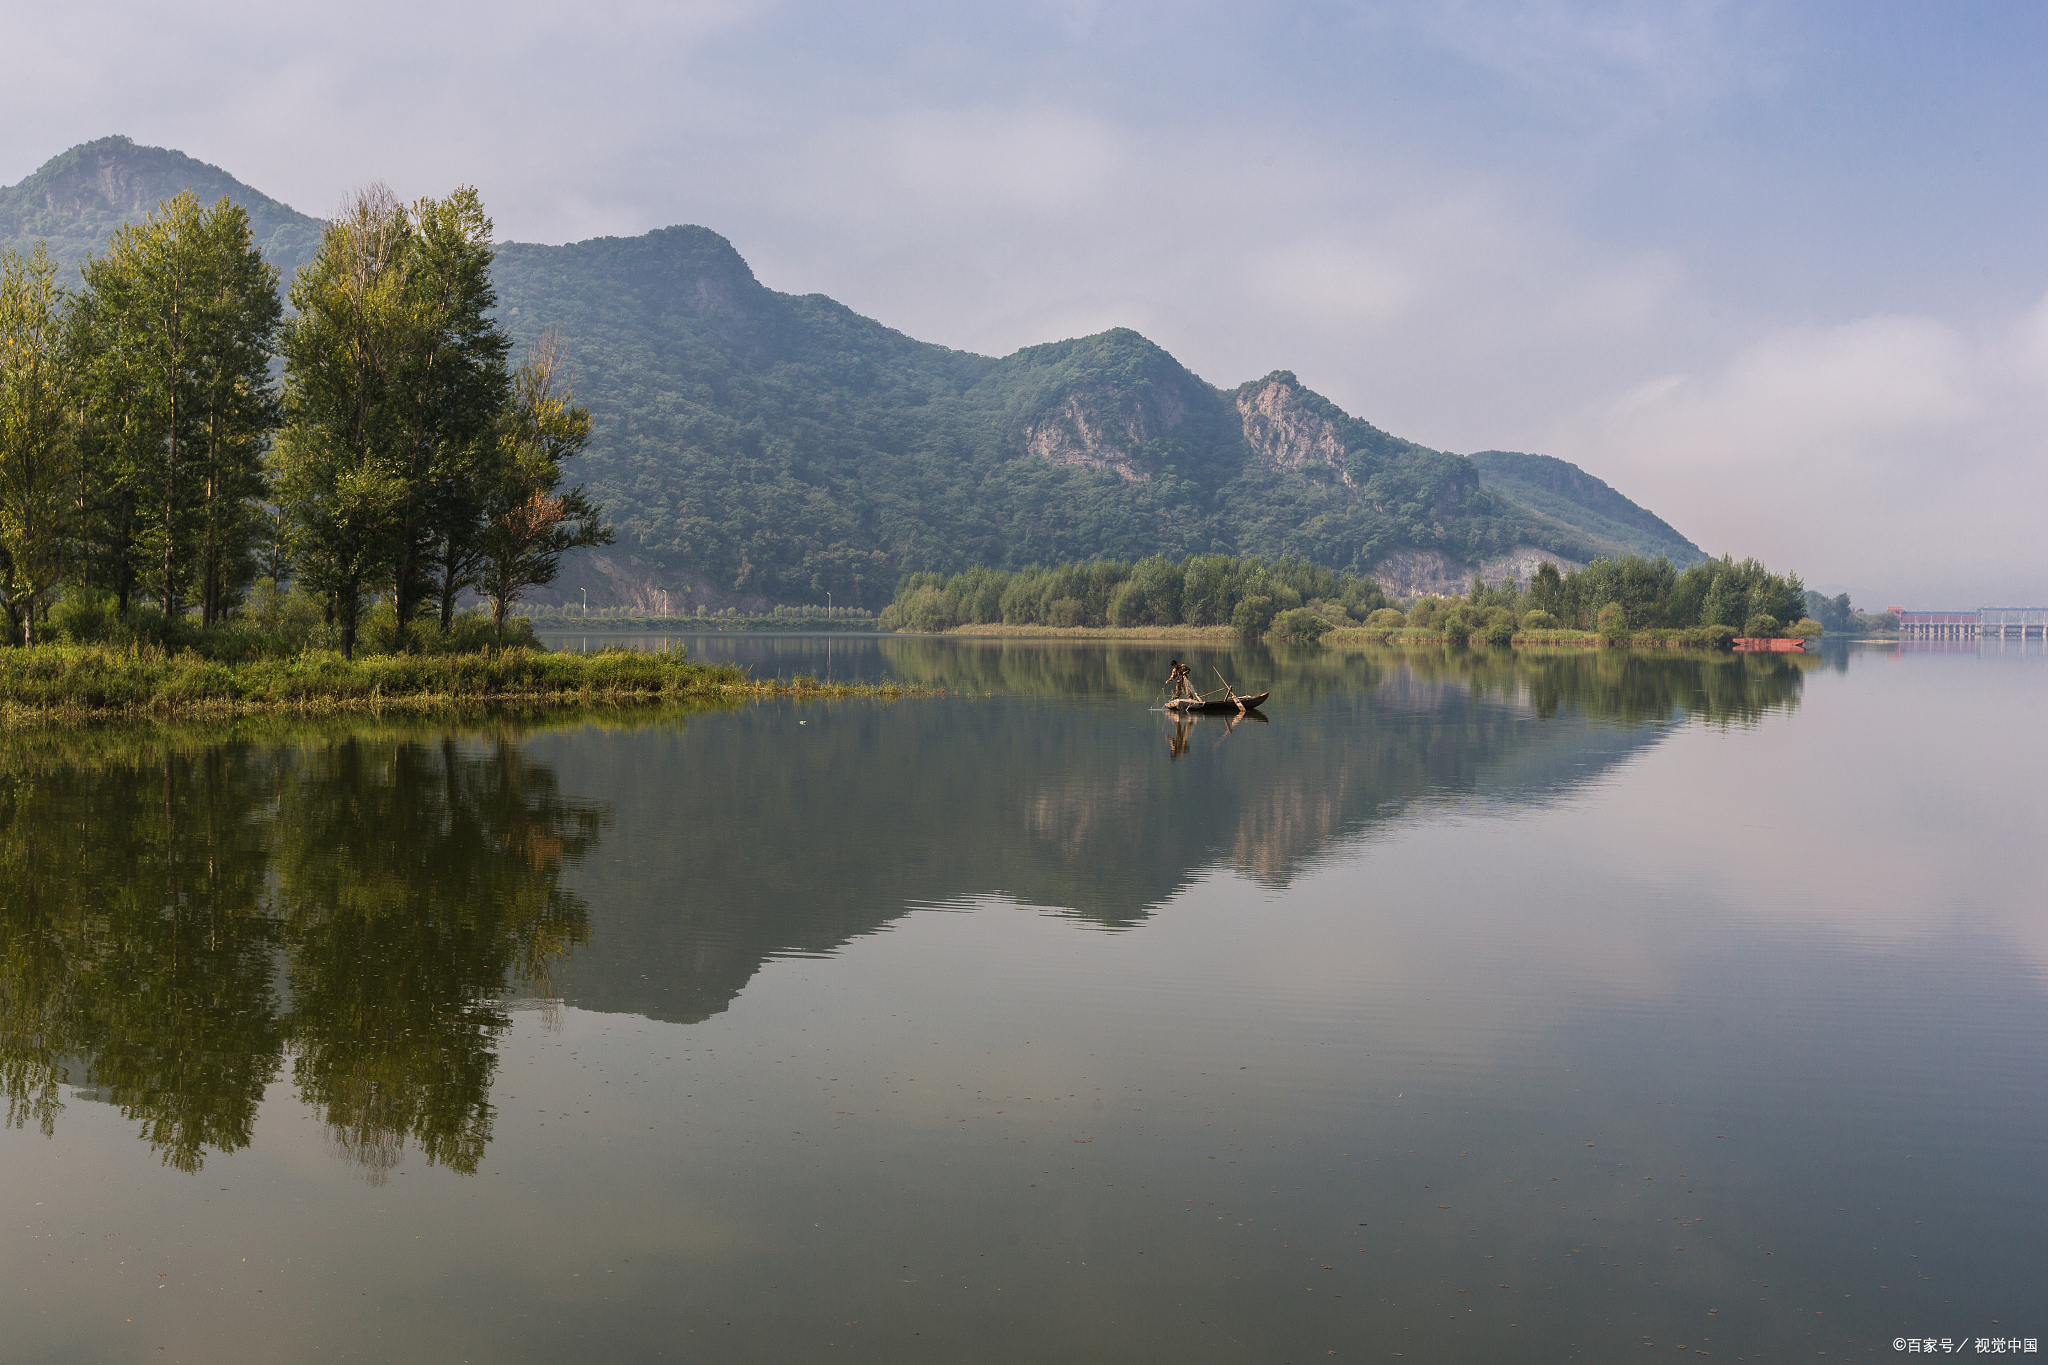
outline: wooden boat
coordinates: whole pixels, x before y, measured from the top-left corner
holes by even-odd
[[[1805,641],[1795,637],[1738,637],[1733,642],[1733,649],[1744,652],[1805,652]]]
[[[1254,710],[1270,696],[1269,691],[1243,696],[1234,701],[1227,697],[1205,700],[1198,698],[1181,698],[1167,701],[1163,706],[1167,711],[1181,714],[1238,713],[1241,703],[1244,710]]]

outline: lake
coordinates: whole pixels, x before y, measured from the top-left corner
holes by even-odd
[[[1224,649],[923,638],[670,636],[669,643],[764,674],[921,684],[930,696],[750,704],[722,710],[0,735],[0,1074],[5,1358],[44,1361],[1430,1361],[1893,1358],[1913,1343],[2048,1336],[2048,656],[2038,642],[1720,658],[1580,651]],[[1172,653],[1273,696],[1264,718],[1176,723],[1156,709]]]

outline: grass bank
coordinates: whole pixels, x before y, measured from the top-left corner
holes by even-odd
[[[778,696],[902,695],[917,689],[820,683],[807,678],[753,680],[738,666],[692,663],[679,654],[613,650],[587,654],[514,649],[495,654],[368,655],[351,661],[327,652],[225,662],[149,646],[124,649],[86,645],[56,645],[0,650],[0,724],[21,725],[68,719],[217,717],[267,713],[310,715],[404,711],[424,713],[490,706],[533,708],[624,706]]]

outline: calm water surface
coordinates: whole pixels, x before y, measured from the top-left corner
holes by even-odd
[[[926,639],[719,637],[686,643],[768,673],[925,682],[946,695],[553,721],[0,737],[0,1070],[10,1121],[0,1132],[0,1358],[43,1361],[1556,1360],[1894,1358],[1894,1339],[2048,1337],[2048,802],[2048,662],[2040,647],[1716,661],[1585,654],[1195,651],[1196,664],[1274,693],[1267,722],[1174,724],[1154,709],[1169,650]]]

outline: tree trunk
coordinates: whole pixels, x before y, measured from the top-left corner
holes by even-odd
[[[341,632],[341,650],[345,659],[352,660],[357,636],[357,628],[360,609],[360,588],[352,584],[345,588],[336,591],[334,603],[334,614],[339,617]]]
[[[451,544],[443,564],[443,578],[440,595],[440,624],[444,635],[451,629],[456,600],[460,591],[456,562],[456,552]]]

